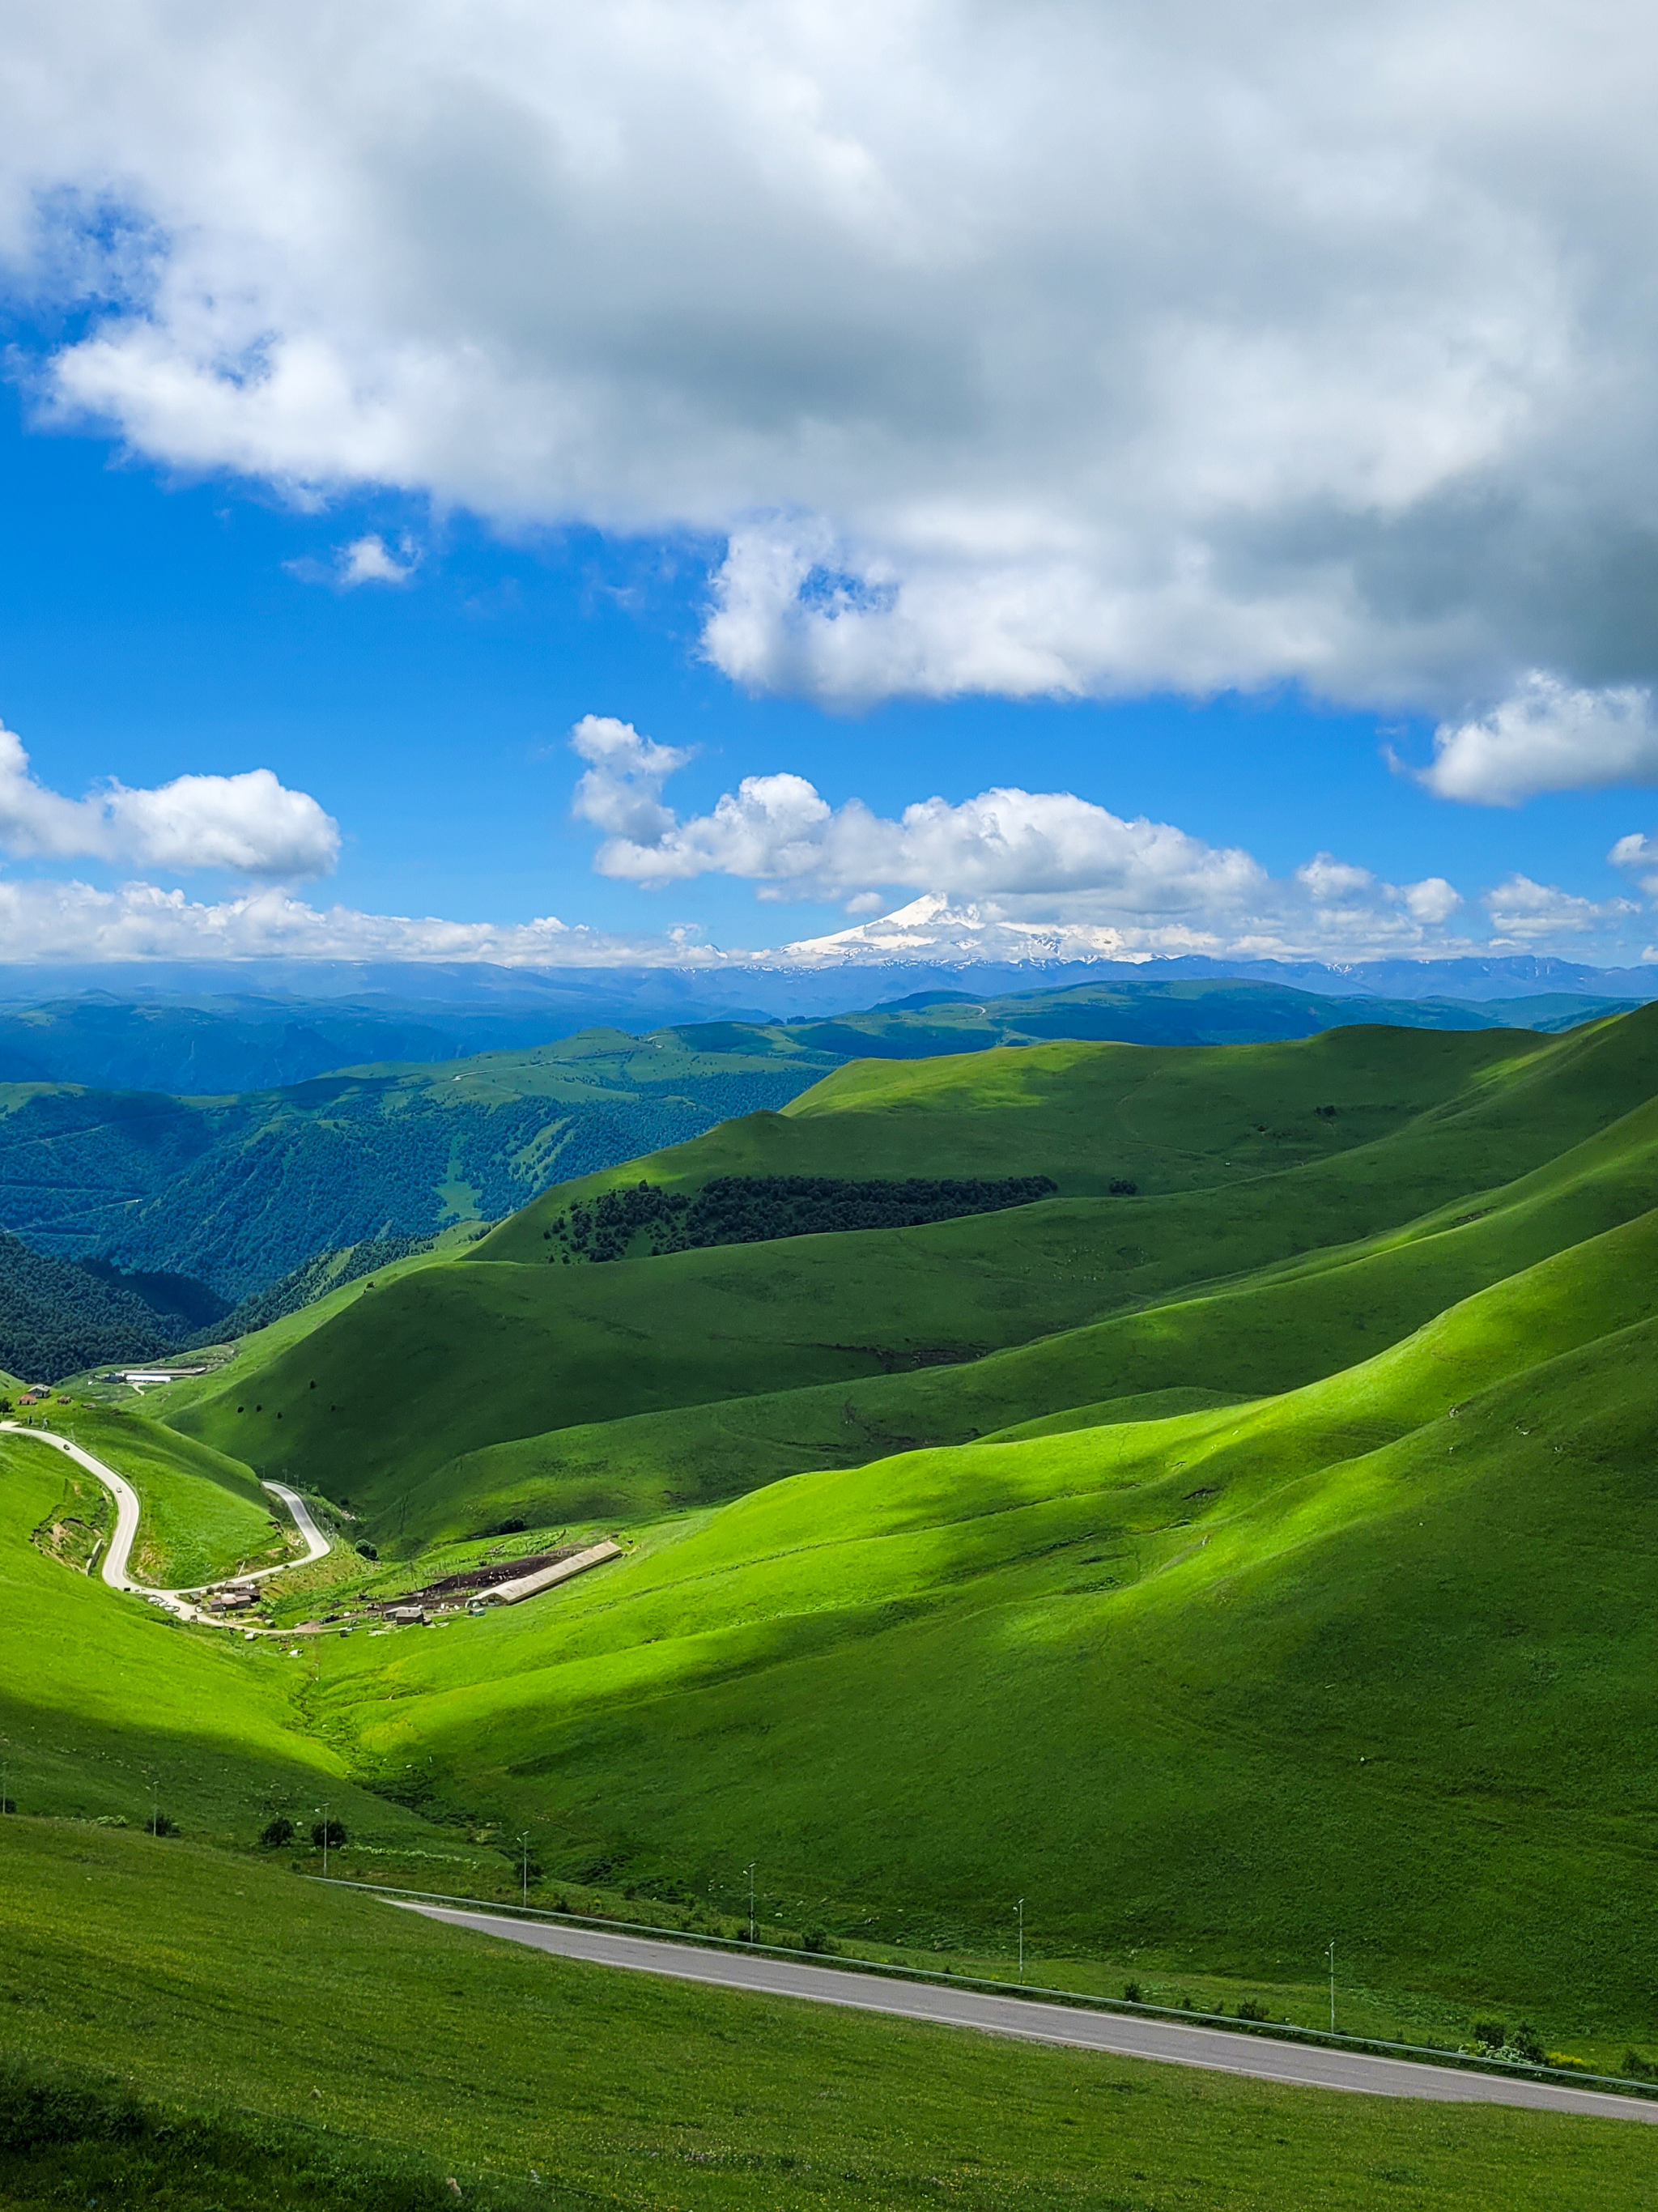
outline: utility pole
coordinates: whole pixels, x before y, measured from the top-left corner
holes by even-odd
[[[1023,1916],[1025,1900],[1022,1898],[1017,1902],[1017,1978],[1023,1984],[1024,1973]]]
[[[322,1817],[322,1839],[324,1878],[328,1879],[330,1842],[330,1832],[329,1805],[325,1802],[320,1809]]]
[[[756,1940],[755,1863],[750,1863],[745,1870],[748,1874],[750,1888],[748,1931],[748,1940],[751,1947]]]
[[[1333,2034],[1336,2030],[1334,1954],[1335,1946],[1333,1938],[1327,1946],[1329,1966],[1329,2022],[1330,2033]]]
[[[527,1893],[530,1832],[521,1832],[518,1838],[521,1849],[521,1905],[527,1909]]]

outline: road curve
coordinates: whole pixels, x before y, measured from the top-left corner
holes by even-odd
[[[116,1527],[104,1554],[100,1572],[103,1582],[112,1589],[134,1592],[155,1601],[185,1618],[200,1618],[199,1610],[185,1601],[212,1584],[196,1585],[182,1589],[161,1589],[133,1581],[126,1571],[139,1525],[142,1501],[126,1479],[66,1437],[9,1419],[0,1422],[0,1431],[29,1438],[59,1450],[98,1480],[111,1493],[116,1503]],[[300,1496],[286,1486],[264,1481],[262,1486],[288,1508],[307,1547],[304,1555],[257,1571],[244,1579],[258,1581],[323,1557],[331,1549],[331,1541],[318,1527]]]
[[[1415,2062],[1275,2040],[1270,2038],[922,1984],[913,1984],[826,1967],[410,1902],[388,1899],[424,1916],[571,1959],[769,1995],[781,1996],[1121,2056],[1173,2063],[1292,2085],[1436,2101],[1480,2102],[1658,2124],[1658,2101]]]

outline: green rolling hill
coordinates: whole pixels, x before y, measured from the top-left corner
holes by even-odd
[[[1193,1387],[1240,1395],[1286,1386],[1370,1353],[1460,1296],[1657,1198],[1625,1139],[1603,1134],[1658,1088],[1658,1018],[1645,1013],[1553,1040],[1509,1030],[1468,1036],[1350,1029],[1305,1043],[1192,1053],[1066,1044],[920,1063],[861,1063],[834,1074],[781,1114],[746,1117],[665,1154],[546,1194],[454,1262],[375,1281],[312,1331],[249,1345],[225,1373],[168,1393],[169,1419],[267,1474],[307,1478],[367,1514],[375,1536],[421,1540],[534,1511],[564,1518],[594,1453],[610,1468],[611,1510],[630,1510],[615,1460],[652,1449],[637,1425],[608,1442],[591,1431],[630,1417],[666,1416],[655,1499],[707,1498],[700,1439],[714,1427],[725,1496],[793,1468],[898,1442],[951,1441],[1108,1397]],[[884,1167],[890,1176],[1049,1176],[1054,1199],[922,1227],[784,1240],[599,1265],[564,1263],[549,1228],[598,1188],[647,1181],[671,1191],[732,1174],[867,1176]],[[544,1486],[568,1442],[576,1492]],[[728,1444],[735,1426],[762,1445],[751,1468]],[[1337,1263],[1346,1269],[1339,1291],[1316,1276]],[[1551,1170],[1566,1188],[1545,1200]]]
[[[664,1900],[716,1897],[755,1858],[774,1921],[953,1958],[1005,1956],[1016,1895],[1048,1978],[1224,1996],[1258,1988],[1291,2017],[1317,2019],[1323,1946],[1335,1938],[1356,2025],[1452,2040],[1489,2008],[1529,2017],[1551,2045],[1608,2064],[1658,2034],[1658,1939],[1644,1936],[1658,1728],[1651,1543],[1658,1380],[1658,1009],[1559,1033],[1342,1028],[1308,1040],[1199,1051],[1072,1042],[846,1066],[786,1106],[547,1191],[478,1243],[399,1261],[247,1339],[227,1369],[157,1394],[147,1410],[210,1455],[228,1493],[246,1473],[294,1480],[349,1511],[378,1561],[343,1553],[296,1577],[282,1618],[414,1585],[481,1555],[592,1531],[622,1534],[627,1556],[549,1599],[420,1634],[319,1641],[295,1663],[270,1646],[234,1662],[198,1633],[142,1625],[190,1667],[216,1667],[222,1768],[279,1756],[274,1723],[392,1823],[382,1854],[532,1830],[544,1878]],[[799,1188],[1044,1178],[1052,1194],[908,1225],[786,1235]],[[750,1191],[744,1241],[651,1255],[648,1222],[597,1261],[568,1231],[609,1193],[695,1196],[735,1176]],[[106,1727],[93,1653],[59,1668],[5,1730]],[[127,1608],[84,1583],[74,1590],[80,1639]],[[62,1802],[66,1767],[25,1765],[45,1810]],[[237,1783],[212,1799],[215,1832],[237,1829]],[[31,1589],[56,1591],[64,1565],[35,1554]]]
[[[196,1076],[186,1096],[92,1088],[46,1079],[0,1084],[0,1223],[34,1254],[0,1249],[0,1330],[6,1356],[24,1372],[54,1378],[100,1361],[153,1360],[170,1351],[244,1337],[348,1279],[380,1272],[419,1247],[510,1214],[549,1185],[610,1169],[759,1109],[779,1109],[852,1057],[916,1061],[1092,1038],[1168,1047],[1302,1037],[1382,1019],[1434,1030],[1494,1031],[1507,1023],[1545,1030],[1600,1007],[1566,994],[1489,1009],[1448,1000],[1400,1001],[1325,997],[1266,982],[1208,981],[1094,983],[982,1000],[938,991],[830,1022],[708,1023],[634,1035],[596,1029],[548,1044],[413,1065],[389,1063],[332,1071],[281,1089],[203,1096],[221,1042],[236,1057],[250,1039],[211,1011],[70,1006],[16,1017],[32,1036],[74,1036],[116,1054],[184,1050]],[[416,1047],[423,1033],[343,1020],[290,1039],[301,1058],[374,1036]],[[76,1261],[81,1272],[52,1275],[50,1261]],[[883,1139],[872,1173],[887,1176]]]

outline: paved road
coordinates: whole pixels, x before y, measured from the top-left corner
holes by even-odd
[[[1276,2041],[1268,2038],[886,1978],[835,1969],[398,1900],[407,1910],[574,1960],[1019,2038],[1176,2063],[1302,2086],[1430,2100],[1481,2102],[1603,2116],[1650,2124],[1658,2122],[1658,2102],[1402,2060]]]
[[[294,1559],[257,1572],[248,1579],[259,1579],[307,1564],[327,1554],[332,1547],[331,1541],[317,1525],[301,1496],[288,1486],[264,1480],[261,1486],[286,1505],[307,1547],[304,1558]]]
[[[201,1585],[185,1589],[158,1589],[133,1581],[126,1571],[138,1528],[142,1504],[137,1492],[123,1476],[66,1437],[9,1419],[0,1422],[0,1430],[29,1438],[60,1451],[93,1475],[110,1491],[116,1503],[116,1527],[102,1559],[101,1578],[111,1589],[139,1593],[185,1618],[207,1618],[187,1601],[211,1585]],[[262,1579],[326,1555],[332,1541],[320,1531],[299,1494],[285,1486],[267,1482],[261,1485],[287,1507],[307,1545],[305,1555],[258,1571],[246,1579]]]

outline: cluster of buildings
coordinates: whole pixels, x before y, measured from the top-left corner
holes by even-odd
[[[252,1577],[245,1577],[228,1582],[210,1591],[203,1601],[203,1609],[210,1613],[230,1614],[246,1611],[257,1603],[259,1595],[258,1583]]]

